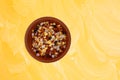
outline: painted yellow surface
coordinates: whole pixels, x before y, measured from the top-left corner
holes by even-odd
[[[0,80],[120,80],[120,0],[0,0]],[[42,63],[37,61],[30,56],[25,47],[24,40],[25,32],[28,27],[30,23],[38,18],[45,16],[50,16],[58,18],[64,22],[68,27],[71,33],[72,40],[71,47],[69,51],[65,57],[60,60],[56,62],[47,64],[48,63]]]

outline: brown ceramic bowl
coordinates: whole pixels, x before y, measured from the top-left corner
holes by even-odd
[[[58,19],[51,17],[42,17],[32,22],[28,28],[25,35],[25,45],[27,50],[32,57],[41,62],[49,63],[52,62],[56,61],[60,59],[64,56],[65,56],[65,55],[69,49],[70,48],[71,40],[71,36],[69,31],[67,27],[63,22]],[[31,33],[32,35],[32,30],[36,28],[36,25],[42,22],[45,22],[43,21],[55,22],[56,24],[60,24],[63,28],[66,33],[67,38],[66,41],[67,39],[66,43],[66,47],[64,51],[61,53],[63,54],[61,54],[55,58],[51,58],[47,59],[48,58],[39,57],[35,55],[32,49],[32,38]]]

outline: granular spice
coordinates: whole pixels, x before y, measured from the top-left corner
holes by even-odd
[[[32,35],[31,33],[32,39],[32,50],[37,57],[54,58],[58,57],[61,53],[62,55],[62,51],[63,53],[66,47],[66,40],[67,42],[66,38],[67,40],[66,35],[66,33],[61,25],[53,22],[45,21],[43,22],[42,22],[38,24],[37,25],[32,31]]]

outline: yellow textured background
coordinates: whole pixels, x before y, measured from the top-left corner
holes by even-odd
[[[120,80],[120,0],[0,0],[0,80]],[[70,29],[72,40],[71,47],[67,55],[63,58],[57,62],[52,63],[48,64],[42,63],[37,61],[30,56],[25,48],[24,39],[25,32],[30,23],[36,19],[45,16],[50,16],[58,18],[64,22],[68,27]]]

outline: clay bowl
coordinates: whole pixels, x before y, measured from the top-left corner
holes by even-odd
[[[71,36],[69,30],[65,24],[63,22],[56,18],[50,17],[42,17],[32,22],[29,26],[26,32],[25,37],[25,45],[27,50],[32,57],[41,62],[50,63],[50,62],[54,62],[60,59],[65,56],[65,55],[69,49],[70,48],[71,40]],[[32,37],[31,33],[32,35],[32,30],[36,28],[36,25],[42,22],[45,22],[43,21],[55,22],[56,24],[60,24],[66,33],[67,38],[66,41],[67,39],[66,43],[66,47],[64,51],[58,56],[55,58],[45,58],[36,56],[32,49],[32,41],[33,41]]]

